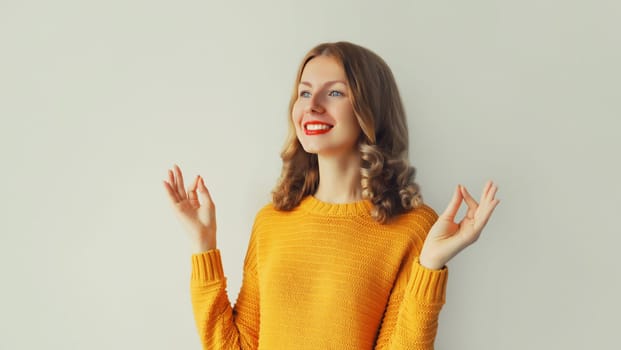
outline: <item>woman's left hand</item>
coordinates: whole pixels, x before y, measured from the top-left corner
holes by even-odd
[[[419,260],[420,264],[430,269],[442,269],[447,262],[465,248],[477,240],[493,211],[500,201],[494,197],[498,187],[491,181],[487,181],[481,196],[480,203],[477,203],[463,186],[458,185],[451,201],[446,209],[431,228],[424,243]],[[469,207],[464,218],[458,223],[453,222],[463,199]]]

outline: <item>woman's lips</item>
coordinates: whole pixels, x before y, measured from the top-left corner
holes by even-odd
[[[316,135],[328,133],[332,128],[333,126],[329,124],[320,122],[309,122],[305,124],[304,125],[304,131],[306,135]]]
[[[328,133],[331,129],[327,129],[311,130],[305,129],[304,131],[306,135],[316,135]]]

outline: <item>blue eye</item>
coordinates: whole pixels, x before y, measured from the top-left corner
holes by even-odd
[[[329,92],[328,95],[334,97],[344,96],[344,95],[341,91],[335,90],[333,90]],[[300,97],[310,97],[310,92],[306,91],[301,91],[299,94]]]

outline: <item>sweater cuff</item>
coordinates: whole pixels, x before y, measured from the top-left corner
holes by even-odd
[[[219,249],[212,249],[205,252],[197,254],[193,254],[191,258],[192,262],[192,273],[191,278],[195,281],[212,281],[224,279],[224,275],[221,257]]]
[[[421,265],[418,257],[416,257],[413,265],[411,278],[408,287],[408,292],[415,297],[416,300],[428,303],[445,303],[446,287],[448,276],[448,270],[446,266],[439,270],[435,270],[429,269]]]

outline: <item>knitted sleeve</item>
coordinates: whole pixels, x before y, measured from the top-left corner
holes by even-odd
[[[203,253],[192,255],[192,271],[190,287],[193,311],[197,329],[203,349],[257,349],[258,345],[259,323],[259,299],[256,263],[255,237],[253,228],[244,263],[242,284],[235,306],[231,307],[226,290],[226,279],[223,272],[221,257],[219,249],[213,249]]]
[[[446,285],[448,274],[446,266],[441,270],[431,270],[420,265],[418,257],[419,251],[411,251],[398,275],[390,295],[379,332],[375,350],[398,350],[402,349],[421,350],[433,350],[438,324],[439,313],[445,302]],[[425,230],[420,235],[424,238],[432,225],[432,221],[427,221],[417,229]],[[438,218],[435,212],[433,217]]]

